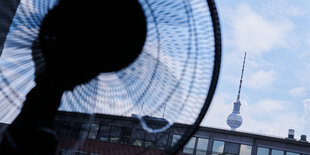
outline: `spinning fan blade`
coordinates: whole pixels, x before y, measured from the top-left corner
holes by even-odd
[[[56,87],[66,91],[62,94],[59,110],[55,124],[56,129],[60,137],[60,144],[69,143],[60,133],[63,127],[67,132],[75,132],[84,122],[85,128],[98,131],[93,148],[100,154],[100,149],[95,148],[101,141],[116,142],[124,142],[115,138],[119,129],[113,127],[113,124],[121,124],[121,129],[131,127],[129,135],[134,135],[136,130],[141,129],[147,134],[155,135],[154,142],[150,141],[155,148],[163,149],[167,152],[174,153],[182,147],[198,127],[209,107],[216,87],[219,73],[221,57],[221,37],[219,23],[214,0],[138,0],[139,4],[142,8],[146,24],[146,38],[141,37],[145,31],[143,27],[136,28],[137,23],[144,23],[137,17],[123,11],[126,10],[140,10],[132,5],[135,1],[108,2],[103,6],[83,1],[65,0],[58,1],[44,0],[21,0],[5,41],[3,51],[0,58],[0,122],[11,123],[19,113],[25,100],[26,95],[36,86],[38,77],[50,73],[47,77],[56,81]],[[76,138],[70,150],[82,150],[82,146],[90,143],[89,134]],[[134,154],[146,153],[153,150],[147,147],[130,152]],[[168,140],[172,141],[172,132],[182,134],[177,140],[167,146]],[[139,125],[128,125],[123,121],[129,119],[138,120]],[[187,128],[179,131],[174,125],[179,123],[186,124]],[[100,57],[99,52],[112,53],[106,57]],[[116,151],[121,151],[105,143],[102,147],[110,147]],[[123,51],[122,55],[113,55],[115,51]],[[82,115],[83,121],[72,121]],[[56,6],[62,14],[54,13]],[[132,53],[132,49],[142,48]],[[107,8],[114,8],[110,13]],[[133,145],[134,141],[125,142]],[[76,50],[84,51],[75,54]],[[70,138],[71,133],[64,137]],[[165,140],[166,143],[157,143]],[[70,6],[76,6],[69,10]],[[106,38],[111,40],[105,42]],[[123,133],[123,129],[118,132]],[[48,18],[52,20],[43,20]]]

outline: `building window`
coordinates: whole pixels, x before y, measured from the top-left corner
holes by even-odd
[[[173,137],[172,141],[171,146],[172,147],[181,139],[182,135],[174,134]]]
[[[109,140],[111,142],[115,142],[115,143],[119,142],[121,132],[121,128],[117,126],[112,126],[110,131],[110,135]]]
[[[150,133],[146,132],[142,129],[133,129],[132,136],[131,138],[135,140],[133,140],[133,145],[146,147],[149,148],[154,148],[154,146],[156,138],[156,134],[154,133]],[[159,143],[161,142],[158,142],[157,144],[158,146],[162,147],[161,144],[158,144]]]
[[[162,149],[166,149],[168,137],[168,133],[158,133],[156,140],[156,144],[155,144],[157,148]]]
[[[185,153],[189,154],[193,154],[194,152],[195,145],[196,141],[196,137],[191,137],[189,141],[185,144],[183,151]]]
[[[88,124],[82,124],[80,129],[79,136],[81,138],[85,139],[87,137],[89,130],[90,125]]]
[[[120,142],[120,143],[125,144],[129,144],[130,140],[131,133],[132,129],[128,127],[121,127]]]
[[[142,129],[133,129],[132,135],[132,139],[134,139],[143,140],[145,135],[145,131]],[[155,139],[154,140],[155,142]]]
[[[212,154],[214,155],[218,154],[222,154],[224,150],[224,141],[222,141],[214,140],[213,145]]]
[[[145,140],[148,141],[150,141],[155,142],[156,138],[156,133],[150,133],[146,132],[145,136]]]
[[[154,143],[153,142],[145,141],[144,144],[145,147],[150,148],[154,148]]]
[[[133,143],[133,145],[146,147],[149,148],[154,148],[154,143],[149,141],[138,140],[134,140]]]
[[[257,151],[257,155],[269,155],[269,149],[267,148],[258,147]]]
[[[271,155],[284,155],[284,151],[272,149]]]
[[[228,142],[225,142],[224,153],[227,154],[233,154],[238,155],[239,153],[240,144]]]
[[[133,145],[138,146],[142,146],[143,145],[143,141],[141,140],[134,140],[133,143]]]
[[[287,152],[286,151],[286,155],[301,155],[299,153]]]
[[[59,155],[87,155],[87,153],[82,151],[67,150],[61,150],[59,153]]]
[[[196,151],[196,155],[206,155],[207,151],[208,144],[209,140],[204,138],[198,138],[197,146]]]
[[[99,136],[101,141],[108,141],[109,139],[109,134],[111,126],[110,128],[110,126],[102,125],[100,129]]]
[[[252,147],[253,146],[241,144],[240,148],[240,152],[239,155],[251,155]]]
[[[90,132],[88,136],[88,139],[96,139],[99,128],[99,125],[97,124],[91,124],[91,127]]]

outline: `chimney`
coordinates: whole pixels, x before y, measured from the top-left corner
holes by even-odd
[[[288,139],[294,139],[294,135],[295,131],[296,130],[290,129],[288,131]]]
[[[303,142],[307,142],[306,135],[301,135],[301,139],[299,141]]]

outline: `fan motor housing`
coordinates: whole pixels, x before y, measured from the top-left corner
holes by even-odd
[[[46,70],[51,78],[57,81],[63,89],[73,89],[74,86],[87,82],[102,72],[112,72],[120,70],[124,68],[130,64],[138,57],[142,50],[146,36],[146,22],[144,13],[138,1],[134,0],[112,1],[105,1],[104,5],[91,2],[87,2],[80,0],[61,0],[58,5],[51,10],[45,17],[42,23],[39,36],[40,50],[41,48],[46,64]]]

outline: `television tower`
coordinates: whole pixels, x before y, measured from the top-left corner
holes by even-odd
[[[227,124],[231,127],[231,131],[232,129],[233,131],[240,127],[242,123],[242,118],[240,114],[240,108],[241,104],[240,99],[240,95],[242,83],[243,76],[245,63],[246,57],[246,52],[245,52],[243,64],[241,76],[240,81],[238,93],[236,101],[234,102],[234,106],[233,111],[227,118]]]

